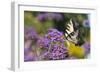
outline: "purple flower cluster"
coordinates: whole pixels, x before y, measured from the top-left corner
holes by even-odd
[[[58,31],[57,29],[49,29],[47,34],[44,36],[47,38],[52,42],[64,42],[65,41],[63,33]]]
[[[50,60],[57,60],[66,59],[68,56],[67,48],[62,44],[62,45],[55,44],[53,45],[52,45],[50,50],[49,55]]]
[[[41,45],[43,45],[41,46],[47,48],[47,51],[48,52],[44,53],[44,58],[48,58],[50,60],[57,60],[66,59],[68,57],[68,53],[67,49],[64,44],[64,38],[62,32],[57,31],[59,30],[53,29],[49,29],[48,32],[42,40],[39,40],[38,44]],[[39,44],[39,42],[40,42],[40,43]]]
[[[48,19],[49,20],[57,20],[58,21],[63,19],[63,18],[62,14],[58,13],[41,13],[37,15],[37,19],[40,21],[43,21]]]
[[[39,38],[38,38],[37,42],[37,46],[40,48],[45,48],[45,49],[49,47],[50,42],[47,38],[43,38],[41,37]]]

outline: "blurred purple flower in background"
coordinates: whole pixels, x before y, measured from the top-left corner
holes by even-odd
[[[25,27],[24,32],[24,39],[25,37],[24,44],[24,60],[25,62],[30,61],[35,61],[36,59],[36,55],[37,54],[33,53],[32,46],[32,42],[35,41],[36,42],[38,38],[38,36],[36,32],[33,27]]]
[[[57,20],[58,21],[63,19],[63,18],[62,14],[58,13],[41,13],[37,15],[37,19],[40,21],[51,20]]]
[[[90,43],[89,42],[85,42],[83,45],[83,47],[85,51],[86,55],[90,53]]]
[[[53,19],[58,21],[63,19],[62,15],[59,13],[47,13],[44,15],[46,15],[48,19],[52,20]]]
[[[24,55],[28,54],[28,52],[32,49],[30,48],[24,48]]]
[[[83,26],[88,27],[90,27],[90,24],[89,19],[87,19],[83,21]]]
[[[25,29],[24,34],[25,39],[37,39],[37,37],[38,37],[36,32],[34,28],[32,27],[25,27],[24,31]]]
[[[37,15],[37,19],[40,21],[45,21],[46,20],[46,16],[45,13],[41,13]]]
[[[35,61],[36,60],[36,56],[34,54],[30,49],[31,48],[25,48],[24,51],[24,60],[25,62],[30,61]]]

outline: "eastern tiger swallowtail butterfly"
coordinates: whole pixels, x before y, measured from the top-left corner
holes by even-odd
[[[74,22],[73,22],[71,18],[70,20],[66,25],[65,36],[67,40],[76,44],[78,43],[78,39],[77,38],[78,34],[78,30],[76,30],[76,28],[74,27],[76,27]]]

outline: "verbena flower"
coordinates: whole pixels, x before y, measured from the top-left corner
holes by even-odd
[[[46,38],[42,37],[44,38],[41,37],[39,38],[38,38],[37,42],[37,46],[40,48],[48,48],[50,43],[50,40]]]
[[[44,40],[44,42],[42,42],[42,45],[44,45],[44,47],[48,49],[47,52],[45,52],[43,57],[50,60],[61,60],[61,59],[66,59],[68,57],[68,52],[67,49],[64,44],[65,41],[64,41],[64,38],[62,32],[58,31],[57,29],[49,29],[43,40]],[[46,44],[43,43],[45,42]],[[47,39],[45,40],[45,39]],[[46,46],[46,47],[45,46]]]

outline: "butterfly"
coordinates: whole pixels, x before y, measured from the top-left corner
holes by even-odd
[[[78,33],[79,35],[77,27],[78,23],[77,25],[71,18],[68,23],[64,26],[66,26],[65,33],[65,35],[66,39],[70,42],[72,42],[76,44],[78,43],[78,38],[77,40],[78,36]]]

